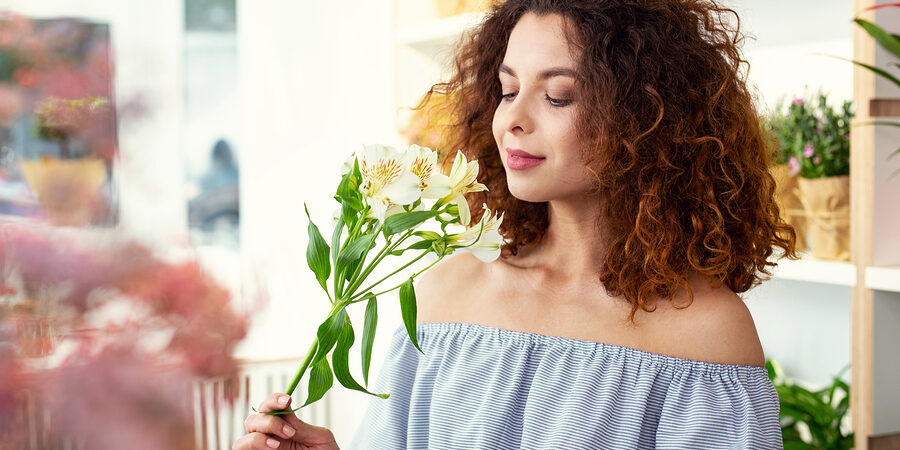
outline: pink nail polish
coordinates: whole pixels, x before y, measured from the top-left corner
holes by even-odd
[[[267,446],[274,449],[279,447],[280,443],[280,442],[272,438],[268,438],[266,442]]]

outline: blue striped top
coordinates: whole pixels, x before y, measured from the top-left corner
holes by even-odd
[[[644,448],[782,448],[778,398],[764,368],[708,363],[655,354],[621,346],[458,323],[418,324],[417,336],[424,355],[414,348],[402,327],[394,333],[391,347],[373,392],[390,393],[390,398],[372,400],[350,448],[382,449],[423,448],[439,449],[574,448],[623,449]]]

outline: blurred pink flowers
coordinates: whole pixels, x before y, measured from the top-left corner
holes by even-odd
[[[247,320],[231,309],[229,292],[221,286],[195,262],[172,263],[159,258],[148,248],[122,238],[77,235],[84,231],[54,230],[43,232],[8,225],[0,229],[0,442],[15,448],[29,430],[22,426],[21,408],[30,400],[49,415],[51,427],[45,430],[51,440],[72,439],[88,448],[123,448],[148,449],[192,448],[194,443],[190,383],[199,377],[224,377],[236,375],[238,367],[231,353],[247,331]]]
[[[797,175],[801,171],[801,166],[799,162],[795,156],[790,156],[788,160],[789,175],[793,177]]]

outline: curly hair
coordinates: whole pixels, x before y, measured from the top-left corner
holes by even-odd
[[[510,195],[502,162],[492,132],[492,118],[502,96],[498,74],[512,29],[525,13],[560,15],[566,23],[569,43],[579,50],[576,89],[579,106],[575,128],[582,138],[584,165],[596,177],[596,198],[602,210],[597,222],[606,232],[608,248],[599,278],[609,294],[623,297],[632,303],[631,321],[639,308],[652,313],[654,298],[672,299],[680,287],[694,300],[688,277],[697,274],[742,293],[768,278],[774,247],[783,248],[785,257],[796,258],[794,229],[782,220],[774,198],[775,182],[767,169],[773,158],[772,139],[760,125],[754,98],[747,87],[742,68],[750,68],[739,51],[743,38],[737,13],[710,0],[510,0],[494,5],[480,26],[464,35],[455,53],[453,77],[432,87],[422,104],[435,94],[450,96],[454,127],[448,132],[469,159],[478,159],[488,191],[470,195],[469,201],[475,221],[483,214],[482,202],[507,216],[500,230],[507,242],[503,247],[504,256],[516,255],[520,247],[539,244],[549,224],[547,204],[524,202]]]

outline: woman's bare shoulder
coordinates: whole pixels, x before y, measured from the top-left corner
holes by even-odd
[[[724,364],[754,366],[764,366],[765,360],[762,348],[752,316],[744,300],[726,286],[714,286],[704,280],[695,279],[690,281],[694,293],[693,300],[687,308],[686,296],[677,297],[673,302],[661,302],[656,312],[648,314],[652,316],[661,312],[657,323],[653,325],[653,335],[660,341],[665,341],[665,353],[689,359]]]
[[[421,275],[415,284],[415,289],[417,301],[417,321],[421,323],[437,322],[460,321],[464,305],[463,300],[474,295],[480,282],[479,277],[483,276],[485,264],[476,258],[472,254],[463,252],[449,256]]]

